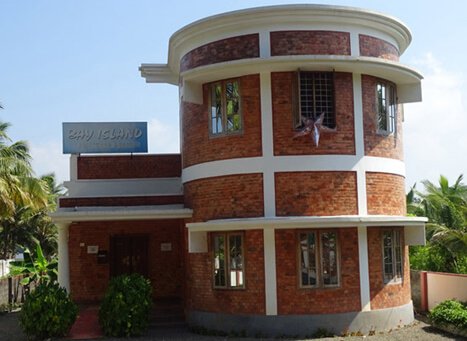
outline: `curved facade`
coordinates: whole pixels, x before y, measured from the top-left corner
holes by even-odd
[[[141,184],[144,205],[178,204],[176,209],[154,207],[144,210],[133,208],[126,212],[99,209],[82,217],[79,213],[64,211],[63,218],[73,222],[70,228],[70,264],[84,252],[75,245],[87,234],[88,227],[108,244],[109,235],[128,233],[123,224],[109,223],[106,230],[97,223],[76,223],[80,220],[132,220],[135,230],[150,236],[148,249],[161,247],[148,262],[162,265],[166,256],[176,265],[167,270],[179,283],[166,286],[167,292],[182,299],[187,321],[194,326],[215,330],[243,332],[249,335],[310,335],[322,327],[334,332],[384,330],[410,323],[413,319],[407,245],[424,243],[424,218],[406,217],[402,128],[403,103],[421,101],[420,74],[398,61],[412,40],[407,26],[391,16],[354,8],[312,5],[288,5],[250,9],[222,14],[197,21],[177,31],[170,39],[168,64],[142,64],[140,70],[147,83],[174,83],[180,90],[181,159],[171,157],[175,179],[163,179],[165,172],[156,162],[133,159],[117,160],[128,165],[127,177],[136,178],[146,168],[150,177],[161,176],[146,187],[135,179],[114,182],[127,190],[130,183]],[[101,178],[85,168],[87,164],[113,161],[102,158],[81,161],[71,193],[83,196],[81,189],[98,197],[96,184],[86,189],[86,179]],[[65,199],[60,207],[73,207],[82,202],[96,202],[98,207],[117,200],[109,199]],[[75,267],[70,266],[72,292],[82,276]],[[92,297],[100,298],[106,283],[102,282]],[[134,196],[120,200],[125,203],[136,201]],[[155,285],[156,296],[165,292]],[[161,230],[173,233],[163,239]],[[114,179],[114,174],[104,174],[105,179]],[[106,191],[115,197],[116,189]],[[90,298],[84,291],[80,297]],[[151,223],[137,223],[149,219]]]
[[[410,30],[398,20],[382,14],[351,8],[308,5],[259,8],[223,14],[198,21],[179,30],[170,39],[168,65],[142,64],[141,71],[148,82],[172,81],[177,79],[180,86],[182,174],[186,207],[193,209],[193,219],[187,224],[189,247],[187,271],[191,274],[186,309],[191,323],[207,328],[228,330],[237,329],[265,335],[311,333],[322,324],[337,332],[352,330],[388,329],[412,321],[408,252],[408,245],[416,243],[424,234],[423,222],[406,219],[402,135],[403,103],[421,101],[420,74],[398,62],[411,40]],[[318,145],[308,136],[300,136],[306,119],[316,120],[322,112],[327,130],[321,131]],[[395,313],[400,319],[390,319]],[[297,329],[301,321],[308,322]]]

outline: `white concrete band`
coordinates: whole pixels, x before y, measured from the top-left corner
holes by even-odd
[[[354,171],[361,170],[367,172],[379,172],[405,176],[405,166],[403,161],[387,158],[367,156],[360,159],[357,155],[307,155],[303,156],[285,156],[263,157],[240,158],[207,162],[191,166],[182,170],[182,182],[186,183],[191,181],[213,177],[243,174],[259,173],[263,173],[267,171],[279,172],[308,171]]]

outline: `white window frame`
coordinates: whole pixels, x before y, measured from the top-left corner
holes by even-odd
[[[241,83],[239,78],[235,78],[215,82],[208,84],[208,106],[209,134],[211,137],[215,137],[228,135],[239,134],[243,132],[243,117],[241,99]],[[237,83],[238,89],[238,114],[240,118],[239,125],[237,129],[228,130],[227,103],[227,83]],[[220,115],[213,116],[213,108],[218,108],[213,106],[213,99],[214,95],[213,92],[216,86],[221,86],[220,103]],[[214,118],[220,120],[221,129],[213,126],[213,122]]]
[[[337,230],[309,230],[299,231],[297,235],[298,253],[298,275],[299,287],[307,289],[310,288],[337,288],[341,286],[340,256],[340,251],[339,234]],[[302,234],[308,235],[311,234],[315,234],[315,250],[316,248],[315,257],[316,281],[316,285],[309,285],[303,284],[302,277],[304,268],[302,264],[302,252],[303,252],[300,238]],[[335,258],[336,260],[337,284],[324,284],[324,274],[323,276],[324,267],[323,263],[324,261],[323,250],[322,235],[326,233],[334,233],[336,237]],[[309,247],[307,242],[307,248]]]
[[[376,83],[375,93],[376,99],[376,121],[377,133],[383,135],[390,135],[396,133],[397,125],[397,113],[398,109],[397,100],[397,93],[395,84],[389,82],[378,80]]]
[[[403,282],[404,276],[404,256],[402,240],[402,236],[403,230],[399,229],[387,229],[382,231],[382,238],[381,242],[382,252],[382,266],[383,282],[386,284],[398,284]],[[385,240],[386,236],[390,236],[391,244],[389,248],[390,253],[389,254],[391,258],[391,262],[387,261],[386,256],[386,251]],[[390,266],[391,268],[390,272],[386,272],[386,265]]]
[[[212,273],[213,278],[212,281],[214,289],[245,289],[245,259],[244,234],[240,232],[213,232],[211,237],[212,247],[212,262],[213,260]],[[216,284],[216,271],[218,271],[215,246],[215,237],[223,237],[224,239],[224,278],[225,284]],[[241,246],[240,250],[241,254],[241,264],[240,268],[231,268],[231,252],[230,237],[240,237],[241,242]],[[241,282],[240,285],[232,285],[232,275],[234,275],[236,281]]]

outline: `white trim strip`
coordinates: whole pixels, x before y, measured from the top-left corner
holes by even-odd
[[[389,173],[405,177],[405,165],[403,161],[387,158],[366,156],[362,158],[354,155],[308,155],[306,156],[287,156],[265,157],[240,158],[207,162],[188,167],[182,170],[182,182],[186,183],[191,181],[213,177],[243,174],[273,172],[324,171],[357,171]]]

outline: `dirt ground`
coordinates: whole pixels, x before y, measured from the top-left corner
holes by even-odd
[[[446,333],[432,327],[423,320],[425,320],[421,315],[412,325],[388,332],[378,334],[371,336],[356,336],[344,337],[338,336],[331,338],[324,338],[318,340],[329,341],[354,341],[358,340],[363,341],[437,341],[446,340],[457,341],[465,340],[465,338]],[[146,336],[135,338],[138,341],[161,340],[186,340],[207,341],[226,340],[251,341],[260,339],[244,338],[230,338],[211,336],[204,336],[191,333],[187,327],[182,328],[151,329]],[[18,319],[19,314],[18,312],[0,315],[0,341],[26,341],[27,339],[21,330]],[[129,340],[127,339],[105,338],[104,340]]]

